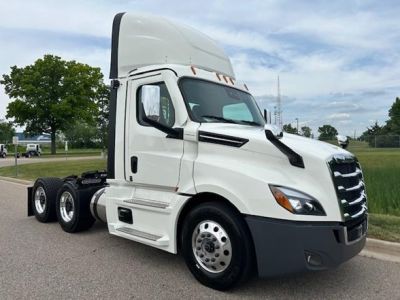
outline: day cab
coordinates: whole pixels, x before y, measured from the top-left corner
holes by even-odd
[[[266,121],[254,98],[245,85],[237,82],[229,59],[221,48],[210,38],[191,28],[173,23],[160,17],[121,13],[116,16],[113,23],[111,65],[112,92],[110,104],[110,128],[108,154],[107,180],[100,172],[84,174],[81,179],[68,178],[58,184],[54,209],[64,230],[74,232],[90,227],[88,219],[95,218],[106,222],[110,233],[173,253],[182,253],[190,271],[203,284],[221,290],[233,287],[255,273],[263,277],[272,277],[297,272],[322,270],[335,267],[359,253],[365,244],[367,225],[366,197],[361,167],[354,155],[336,146],[296,135],[283,133]],[[43,182],[31,190],[31,204],[36,215],[35,205],[51,201]],[[89,193],[85,186],[95,182],[102,182]]]

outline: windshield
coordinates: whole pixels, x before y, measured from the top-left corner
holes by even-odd
[[[208,81],[190,78],[185,78],[180,81],[180,86],[186,105],[188,108],[190,117],[194,121],[202,123],[220,122],[259,126],[264,126],[265,122],[259,109],[255,102],[254,98],[249,94],[236,89]]]

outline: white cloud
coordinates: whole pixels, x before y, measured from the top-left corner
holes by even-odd
[[[112,20],[115,13],[122,11],[143,12],[162,15],[185,23],[203,31],[225,47],[232,54],[231,59],[238,79],[245,81],[256,96],[276,95],[276,77],[280,74],[283,99],[284,119],[289,122],[297,117],[316,129],[325,122],[329,122],[349,134],[355,129],[360,132],[371,123],[367,120],[376,119],[382,123],[387,117],[387,111],[398,92],[400,85],[400,24],[397,20],[400,10],[398,6],[381,2],[339,0],[334,2],[318,1],[300,1],[256,0],[251,3],[226,1],[194,2],[179,2],[172,0],[167,5],[162,0],[144,1],[82,1],[74,0],[58,2],[48,0],[30,1],[15,0],[10,2],[0,1],[0,39],[2,30],[19,30],[14,37],[0,41],[0,75],[8,72],[11,65],[23,66],[32,62],[45,53],[59,54],[66,59],[73,59],[101,67],[107,79],[110,53],[108,49],[81,42],[77,39],[67,46],[51,37],[48,43],[37,44],[28,42],[24,33],[35,32],[43,36],[49,32],[59,36],[72,35],[91,37],[110,38]],[[0,88],[0,118],[4,116],[6,106],[9,100]],[[273,107],[273,98],[265,97],[270,101]]]

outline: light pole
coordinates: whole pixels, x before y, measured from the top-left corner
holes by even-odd
[[[297,134],[299,134],[299,119],[297,118],[295,118],[297,125]]]

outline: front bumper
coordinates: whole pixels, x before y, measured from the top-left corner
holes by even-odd
[[[366,240],[367,224],[367,216],[365,215],[350,224],[330,222],[299,222],[280,220],[254,216],[246,216],[245,218],[252,236],[255,248],[259,277],[268,277],[277,276],[313,270],[322,270],[335,267],[355,256],[363,249]]]

